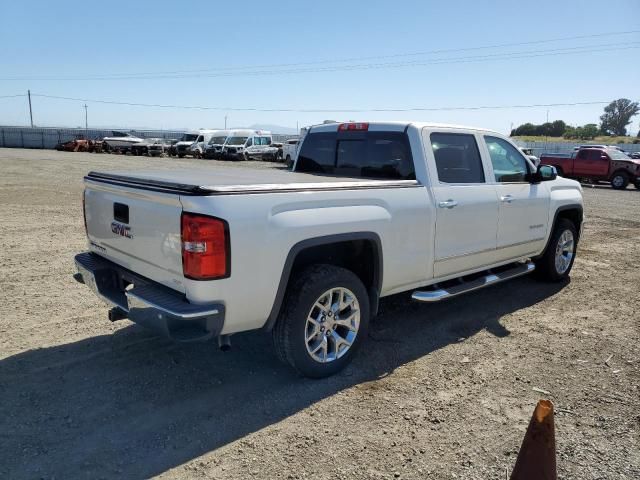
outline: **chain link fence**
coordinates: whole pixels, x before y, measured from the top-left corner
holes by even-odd
[[[15,148],[54,149],[57,144],[77,139],[100,140],[105,137],[113,136],[114,132],[125,132],[141,138],[155,138],[178,139],[186,132],[177,130],[133,130],[123,129],[119,130],[71,128],[29,127],[20,127],[0,126],[0,147]],[[273,134],[273,141],[282,142],[290,138],[295,138],[297,135]]]

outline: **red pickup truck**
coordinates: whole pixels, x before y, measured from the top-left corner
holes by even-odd
[[[609,181],[614,189],[625,189],[629,183],[634,184],[636,188],[640,189],[640,160],[633,159],[615,148],[603,147],[584,147],[570,154],[542,154],[540,158],[540,164],[555,166],[559,175],[570,178],[585,179],[596,181]]]

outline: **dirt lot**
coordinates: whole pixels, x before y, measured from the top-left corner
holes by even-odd
[[[85,248],[81,208],[82,176],[89,170],[165,165],[186,168],[200,161],[159,159],[46,151],[0,149],[0,291],[0,476],[4,478],[138,478],[156,476],[171,478],[416,478],[504,479],[506,469],[512,468],[533,407],[541,395],[532,389],[545,389],[556,406],[558,464],[561,478],[592,479],[640,479],[640,190],[614,191],[606,187],[584,188],[588,220],[570,283],[549,286],[526,277],[437,305],[412,304],[407,294],[385,299],[368,340],[354,364],[337,377],[320,381],[300,379],[275,360],[268,336],[260,332],[234,336],[232,352],[222,353],[213,344],[181,345],[159,339],[127,321],[109,323],[105,308],[86,288],[72,281],[73,255]],[[237,168],[273,168],[253,161]]]

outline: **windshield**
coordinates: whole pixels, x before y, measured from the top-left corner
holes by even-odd
[[[197,134],[185,134],[181,137],[181,141],[188,141],[192,142],[196,141],[196,140],[198,136]]]
[[[244,145],[248,138],[249,137],[232,137],[227,140],[227,144],[230,145]]]
[[[622,152],[616,149],[606,149],[607,153],[613,161],[614,160],[627,160],[631,158]]]
[[[225,136],[219,136],[217,137],[212,137],[210,141],[209,142],[210,145],[220,145],[224,144],[227,137]]]

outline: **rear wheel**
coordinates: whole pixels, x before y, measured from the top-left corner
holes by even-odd
[[[629,182],[629,176],[624,172],[616,172],[611,178],[611,184],[612,188],[621,190],[626,188]]]
[[[575,257],[577,246],[578,237],[576,228],[573,222],[562,217],[557,223],[552,233],[548,246],[542,257],[535,261],[536,267],[536,276],[542,280],[554,282],[561,281],[569,276]]]
[[[321,378],[335,374],[341,370],[352,360],[353,356],[366,337],[369,320],[369,299],[366,289],[358,277],[348,270],[330,265],[315,265],[305,270],[294,279],[290,285],[280,315],[272,332],[275,349],[280,359],[306,377]]]
[[[636,189],[640,190],[640,181],[639,181],[634,184],[634,185]]]

